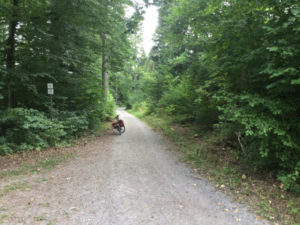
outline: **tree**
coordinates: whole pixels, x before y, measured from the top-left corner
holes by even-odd
[[[299,36],[299,2],[294,0],[284,1],[244,1],[202,0],[198,1],[188,0],[159,0],[160,10],[159,26],[156,33],[156,44],[152,50],[150,55],[155,65],[155,71],[150,74],[144,74],[141,80],[145,79],[152,82],[143,87],[150,96],[147,97],[151,110],[159,109],[175,117],[177,121],[185,122],[189,121],[204,124],[227,131],[229,138],[242,146],[241,159],[257,167],[276,171],[280,180],[290,188],[299,184],[300,144],[298,138],[300,130],[299,123],[299,67]]]

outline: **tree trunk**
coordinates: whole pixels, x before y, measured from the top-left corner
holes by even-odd
[[[115,98],[116,104],[118,104],[118,85],[117,80],[118,80],[116,75],[115,91],[116,95],[116,100]]]
[[[8,108],[10,108],[13,106],[12,103],[13,94],[12,91],[12,84],[11,73],[15,67],[15,39],[16,29],[18,22],[16,18],[17,17],[17,13],[15,7],[17,7],[18,3],[19,0],[13,0],[13,5],[14,9],[13,10],[12,19],[9,23],[9,32],[7,41],[6,60],[6,65],[8,72],[7,86],[8,92]]]
[[[108,101],[107,100],[108,90],[108,81],[107,64],[106,46],[106,41],[107,37],[105,33],[103,36],[102,34],[102,82],[103,94],[104,102]]]

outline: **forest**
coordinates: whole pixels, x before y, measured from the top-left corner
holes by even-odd
[[[39,150],[68,140],[78,134],[101,125],[102,121],[107,120],[114,113],[115,101],[108,89],[109,80],[123,72],[126,65],[131,63],[135,56],[135,47],[133,43],[133,37],[137,30],[141,15],[140,9],[136,6],[136,11],[131,18],[125,18],[125,7],[130,6],[135,7],[130,1],[112,1],[90,0],[86,1],[76,0],[55,0],[51,1],[45,0],[10,0],[0,0],[0,49],[1,55],[0,70],[1,76],[0,80],[1,100],[0,108],[1,112],[0,121],[1,126],[0,154],[9,154],[15,152],[31,150]],[[47,83],[53,84],[54,95],[47,95]]]
[[[131,1],[109,0],[0,0],[0,155],[31,150],[39,150],[64,142],[98,126],[113,116],[116,105],[136,109],[143,108],[146,114],[168,115],[178,124],[190,123],[222,133],[225,141],[235,142],[241,162],[265,171],[270,171],[290,190],[300,190],[300,17],[300,2],[296,0],[251,0],[247,1],[227,0],[160,0],[153,2],[145,1],[146,5],[153,4],[159,6],[159,26],[154,37],[155,44],[148,57],[138,46],[140,39],[140,24],[143,18],[143,9]],[[54,96],[47,94],[47,83],[54,83]],[[125,16],[126,7],[133,7],[136,11],[129,17]]]

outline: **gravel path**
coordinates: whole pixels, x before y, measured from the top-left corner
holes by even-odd
[[[72,225],[230,225],[241,224],[245,225],[266,224],[269,223],[255,220],[255,216],[248,212],[244,207],[232,202],[223,194],[217,191],[214,187],[204,180],[194,178],[193,173],[184,164],[180,163],[172,151],[168,151],[168,146],[161,136],[152,131],[148,126],[125,111],[118,111],[126,125],[126,131],[124,135],[120,136],[113,133],[86,146],[86,152],[78,157],[60,165],[51,171],[18,178],[30,184],[30,188],[23,190],[17,190],[9,192],[0,198],[0,220],[2,224],[19,225],[49,224]],[[6,218],[1,219],[1,207],[4,214]]]

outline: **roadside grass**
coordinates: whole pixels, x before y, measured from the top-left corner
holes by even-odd
[[[36,162],[33,164],[27,164],[23,165],[16,169],[15,170],[3,171],[0,172],[0,179],[7,177],[19,176],[25,174],[29,172],[40,172],[42,168],[43,169],[46,170],[50,170],[54,168],[57,165],[68,160],[70,158],[74,156],[74,153],[67,153],[65,154],[59,153],[55,156],[54,156],[47,158],[44,160]]]
[[[68,160],[70,158],[74,156],[74,153],[66,153],[68,154],[63,154],[53,157],[49,159],[47,159],[41,162],[36,165],[33,166],[32,171],[39,171],[39,168],[42,168],[46,170],[51,170],[57,165]]]
[[[5,214],[0,214],[0,223],[2,223],[4,219],[6,219],[8,216],[8,214],[4,213]]]
[[[138,113],[131,111],[129,112],[140,118],[156,130],[160,131],[168,137],[176,146],[178,150],[183,156],[183,161],[192,166],[193,170],[203,176],[215,185],[216,189],[231,195],[234,200],[248,204],[257,215],[256,220],[265,219],[270,220],[273,224],[292,225],[300,225],[300,200],[299,196],[283,190],[283,185],[273,178],[272,174],[259,172],[254,168],[249,167],[239,162],[239,158],[234,146],[227,146],[222,143],[222,134],[216,132],[211,130],[201,129],[192,125],[178,125],[171,120],[173,118],[153,115],[146,115],[142,112]]]
[[[46,220],[46,214],[42,214],[40,215],[35,217],[36,221],[38,221],[38,222]]]
[[[0,191],[0,197],[4,195],[9,192],[16,190],[19,190],[24,191],[26,189],[30,187],[27,182],[17,182],[6,186],[1,190]]]

